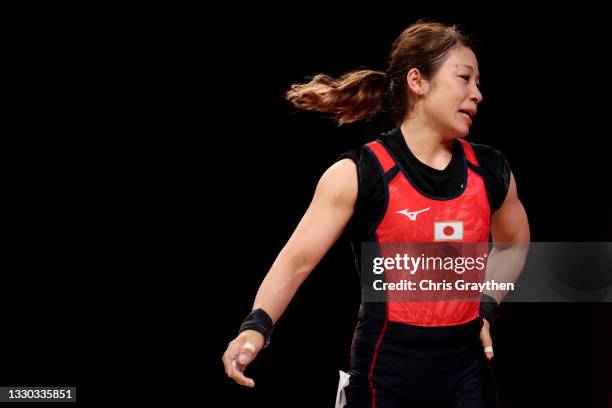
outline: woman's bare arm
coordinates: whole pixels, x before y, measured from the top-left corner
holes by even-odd
[[[355,163],[349,159],[343,159],[330,167],[322,176],[317,186],[312,200],[307,210],[289,240],[280,252],[261,285],[254,302],[253,309],[261,308],[267,312],[275,323],[280,317],[296,292],[298,288],[340,236],[352,215],[357,194],[357,175]]]
[[[307,210],[290,238],[278,255],[259,288],[254,302],[253,309],[261,308],[270,315],[274,323],[280,318],[299,287],[339,237],[353,214],[358,188],[358,177],[355,163],[349,159],[344,159],[337,162],[327,169],[318,182],[313,198]],[[244,370],[262,348],[264,340],[259,332],[252,330],[245,330],[230,342],[222,358],[225,368],[226,374],[240,384],[251,387],[255,385],[253,380],[244,376]]]
[[[529,224],[526,212],[518,197],[516,183],[513,175],[511,174],[509,190],[501,207],[491,217],[491,231],[493,242],[493,248],[489,256],[487,263],[486,280],[492,280],[509,283],[517,280],[523,268],[529,250],[530,234]],[[484,292],[491,296],[499,303],[505,296],[507,291]]]
[[[494,247],[488,257],[485,281],[494,280],[500,282],[514,282],[521,273],[529,249],[530,233],[529,224],[526,212],[518,197],[516,183],[513,175],[511,174],[509,189],[502,206],[493,213],[491,219],[491,233]],[[493,343],[490,333],[490,324],[485,318],[480,335],[481,341],[484,347],[492,347]],[[484,293],[492,297],[499,303],[506,294],[506,291],[484,291]],[[484,352],[488,359],[492,359],[494,355],[493,351]]]

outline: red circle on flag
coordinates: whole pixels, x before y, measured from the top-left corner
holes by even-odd
[[[443,230],[444,235],[449,236],[453,234],[454,232],[454,228],[451,226],[445,226]]]

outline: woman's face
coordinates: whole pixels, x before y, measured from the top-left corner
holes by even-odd
[[[449,55],[432,80],[428,82],[428,90],[425,97],[422,101],[422,109],[429,124],[448,137],[465,137],[469,132],[469,128],[472,123],[472,117],[476,115],[477,108],[483,97],[479,90],[479,72],[476,56],[470,48],[461,46],[450,51]]]

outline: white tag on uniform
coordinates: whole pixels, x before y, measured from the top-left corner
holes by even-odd
[[[340,376],[336,400],[335,408],[343,408],[346,404],[346,398],[344,389],[349,383],[350,375],[342,370],[339,370],[339,378]]]

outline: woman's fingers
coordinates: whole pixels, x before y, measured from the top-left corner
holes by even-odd
[[[226,374],[235,381],[243,386],[254,387],[254,381],[244,375],[244,371],[247,365],[256,357],[257,353],[263,345],[263,336],[258,332],[251,330],[245,330],[234,340],[230,342],[227,349],[222,358]]]
[[[245,365],[238,363],[236,359],[232,359],[232,372],[230,377],[235,381],[241,385],[249,387],[255,387],[255,382],[251,378],[247,378],[243,373]]]
[[[225,371],[227,376],[231,378],[233,367],[233,362],[232,364],[233,357],[239,353],[240,347],[237,338],[229,343],[227,348],[225,352],[222,357],[223,362]]]
[[[243,365],[248,365],[253,359],[256,354],[257,350],[254,344],[247,340],[243,345],[240,350],[238,357],[238,362]]]
[[[494,354],[493,349],[493,342],[490,333],[490,326],[489,322],[485,319],[483,319],[483,325],[481,329],[480,336],[481,342],[483,346],[486,356],[489,361],[493,358]]]

